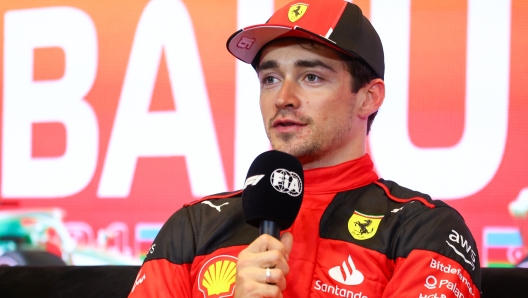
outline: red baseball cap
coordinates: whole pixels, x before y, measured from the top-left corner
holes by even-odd
[[[247,27],[240,30],[231,35],[227,42],[227,49],[235,57],[246,63],[252,63],[261,49],[269,42],[282,37],[298,37],[313,40],[333,48],[353,57],[360,59],[372,68],[380,78],[384,79],[384,55],[381,41],[374,28],[358,6],[345,0],[300,0],[304,2],[293,1],[276,11],[266,23]]]

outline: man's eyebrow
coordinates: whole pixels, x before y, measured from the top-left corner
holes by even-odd
[[[333,68],[323,62],[319,60],[298,60],[295,62],[295,66],[297,67],[312,68],[318,67],[322,67],[331,71],[336,72]]]
[[[258,72],[262,70],[270,69],[274,68],[278,68],[278,62],[274,60],[267,60],[258,66],[257,71]]]
[[[336,72],[332,67],[326,64],[320,60],[296,60],[294,64],[296,67],[305,68],[309,68],[322,67],[331,71]],[[278,62],[275,60],[267,60],[258,66],[257,72],[259,72],[263,70],[275,68],[278,68],[279,66]]]

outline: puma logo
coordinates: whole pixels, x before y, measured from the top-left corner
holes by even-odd
[[[221,212],[221,207],[225,205],[227,205],[230,203],[228,202],[227,202],[218,206],[217,206],[213,204],[209,201],[204,201],[200,203],[208,205],[218,210],[218,212]]]
[[[391,211],[393,213],[397,213],[397,212],[402,210],[404,208],[402,207],[400,208],[396,208]]]

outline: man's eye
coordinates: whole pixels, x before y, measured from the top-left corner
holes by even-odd
[[[276,78],[269,76],[267,77],[265,77],[263,81],[264,81],[265,84],[272,84],[276,82],[277,80]]]
[[[312,74],[308,74],[306,77],[306,80],[312,82],[316,81],[320,78],[316,75]]]

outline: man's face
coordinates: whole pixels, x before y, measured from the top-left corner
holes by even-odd
[[[260,106],[267,135],[274,149],[288,153],[298,157],[306,168],[333,165],[344,161],[359,144],[356,140],[357,135],[366,133],[356,123],[357,110],[356,106],[357,94],[352,93],[351,75],[335,50],[319,44],[313,45],[293,39],[281,39],[270,44],[263,50],[258,70],[261,89],[260,98]]]

